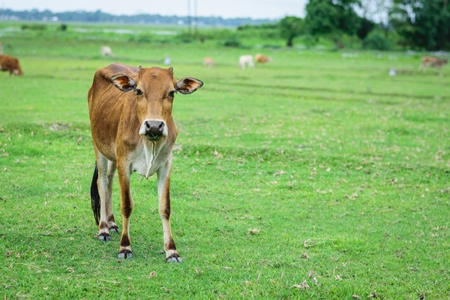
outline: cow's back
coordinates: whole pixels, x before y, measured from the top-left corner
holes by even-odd
[[[136,111],[133,93],[126,93],[121,91],[111,83],[110,78],[115,75],[120,74],[128,75],[133,78],[137,78],[138,69],[128,66],[117,64],[113,64],[96,71],[92,85],[88,93],[89,114],[91,123],[91,129],[93,141],[98,150],[110,160],[115,161],[116,145],[116,139],[118,135],[119,125],[121,122],[126,122],[128,126],[133,126],[139,128],[139,122],[136,115],[130,112]]]
[[[0,54],[0,64],[2,67],[11,65],[11,64],[14,60],[16,58],[12,57],[2,54]],[[17,59],[16,60],[17,62]]]

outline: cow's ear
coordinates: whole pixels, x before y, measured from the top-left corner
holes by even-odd
[[[115,75],[110,78],[110,80],[116,87],[122,91],[127,92],[134,90],[136,86],[136,81],[129,77],[129,76],[121,74],[117,75]]]
[[[190,94],[194,92],[198,89],[203,86],[203,82],[200,80],[190,77],[186,77],[177,82],[175,87],[177,91],[183,94]]]

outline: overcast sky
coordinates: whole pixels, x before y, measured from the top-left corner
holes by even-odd
[[[219,16],[224,18],[245,17],[249,17],[255,19],[267,18],[272,19],[278,19],[288,15],[293,16],[304,17],[304,8],[307,0],[155,0],[67,0],[0,0],[0,8],[4,9],[23,10],[29,10],[34,9],[43,10],[47,9],[54,12],[73,11],[77,10],[92,11],[100,10],[107,13],[114,14],[122,14],[131,15],[141,13],[151,14],[188,16],[188,7],[190,7],[190,15],[194,16],[196,10],[198,16]]]

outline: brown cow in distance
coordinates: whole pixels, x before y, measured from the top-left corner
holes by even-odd
[[[112,188],[116,167],[118,172],[121,198],[122,232],[118,258],[132,258],[129,226],[134,204],[130,194],[130,175],[135,172],[147,178],[156,173],[159,205],[158,209],[162,221],[164,237],[164,248],[167,262],[181,262],[172,236],[170,224],[170,175],[172,159],[172,150],[178,133],[172,115],[172,109],[175,93],[191,94],[203,85],[203,81],[190,77],[177,80],[173,77],[173,68],[163,69],[157,67],[147,68],[137,68],[115,63],[96,71],[92,85],[88,93],[88,102],[92,136],[96,159],[96,165],[91,186],[91,200],[95,218],[99,228],[98,239],[102,241],[110,241],[110,232],[118,232],[118,227],[115,222],[112,206]]]
[[[2,54],[0,54],[0,70],[3,71],[9,71],[10,75],[23,75],[23,73],[20,67],[18,59],[14,57]]]
[[[441,59],[437,57],[422,57],[421,60],[421,64],[418,69],[423,71],[426,67],[433,67],[437,69],[440,69],[443,65],[447,64],[448,60],[449,59]]]
[[[203,66],[214,67],[215,67],[215,63],[213,58],[211,57],[205,57],[203,60]]]
[[[271,62],[272,60],[272,58],[258,53],[258,54],[255,55],[255,61],[258,63],[264,63]]]

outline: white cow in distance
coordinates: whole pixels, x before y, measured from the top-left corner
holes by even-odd
[[[239,66],[241,69],[245,69],[246,65],[249,67],[253,68],[254,67],[254,63],[253,56],[251,55],[244,55],[239,57]]]
[[[164,60],[164,64],[166,65],[170,65],[171,63],[171,59],[169,55],[166,55],[165,59]]]
[[[104,56],[109,56],[114,57],[114,55],[110,47],[108,46],[102,46],[100,50],[101,55]]]

